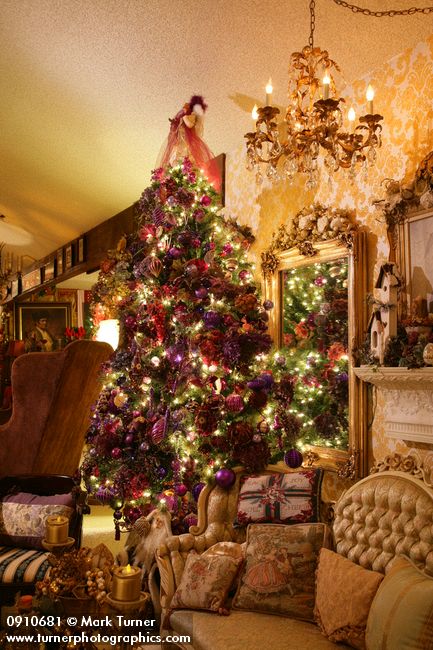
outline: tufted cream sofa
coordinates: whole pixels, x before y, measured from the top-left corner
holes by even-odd
[[[207,612],[178,610],[167,616],[172,597],[180,580],[188,553],[193,549],[200,553],[219,541],[244,542],[245,530],[233,528],[241,470],[238,470],[238,479],[229,492],[215,486],[205,488],[200,496],[198,525],[191,528],[188,534],[170,538],[157,552],[156,557],[161,579],[162,628],[169,634],[173,633],[191,636],[193,645],[162,645],[168,649],[178,647],[199,650],[249,650],[267,648],[274,650],[317,650],[349,647],[342,644],[335,645],[323,636],[314,623],[260,613],[234,610],[226,617]],[[422,569],[433,576],[433,491],[419,479],[400,471],[385,471],[372,474],[348,488],[335,504],[335,518],[332,526],[335,548],[337,552],[365,568],[386,573],[397,555],[405,554]],[[288,471],[275,465],[269,471]],[[327,492],[326,475],[323,491]]]

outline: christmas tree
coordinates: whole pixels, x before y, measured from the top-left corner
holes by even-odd
[[[136,233],[123,240],[102,265],[98,282],[94,289],[94,301],[108,304],[111,317],[116,311],[120,320],[121,343],[105,370],[104,385],[93,415],[82,471],[89,492],[115,507],[115,519],[131,523],[161,500],[171,508],[181,531],[191,525],[191,493],[196,499],[206,477],[227,486],[233,479],[230,467],[241,464],[253,471],[263,469],[273,454],[272,408],[268,403],[273,376],[264,369],[271,341],[267,331],[267,304],[261,305],[246,252],[252,240],[251,232],[223,216],[213,188],[186,157],[181,163],[153,171],[151,184],[143,193],[138,203]],[[282,386],[280,395],[289,395]]]

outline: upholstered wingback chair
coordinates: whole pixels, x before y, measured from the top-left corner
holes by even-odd
[[[28,353],[18,357],[13,363],[11,374],[12,400],[12,413],[10,419],[0,427],[0,477],[19,474],[56,474],[73,475],[78,468],[86,431],[90,423],[91,407],[100,392],[99,375],[102,363],[107,360],[112,352],[111,346],[105,343],[86,340],[76,340],[60,351]]]

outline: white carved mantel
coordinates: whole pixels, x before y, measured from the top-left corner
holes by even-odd
[[[413,369],[388,367],[361,366],[353,369],[357,377],[364,381],[372,384],[383,392],[385,404],[385,434],[391,438],[433,444],[433,367]]]

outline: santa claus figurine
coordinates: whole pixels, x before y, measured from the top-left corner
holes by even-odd
[[[203,120],[207,105],[201,95],[194,95],[170,121],[170,131],[166,142],[158,159],[157,167],[165,167],[172,165],[186,157],[190,158],[196,167],[200,169],[218,192],[221,186],[221,180],[220,173],[213,154],[202,138],[203,132]]]

